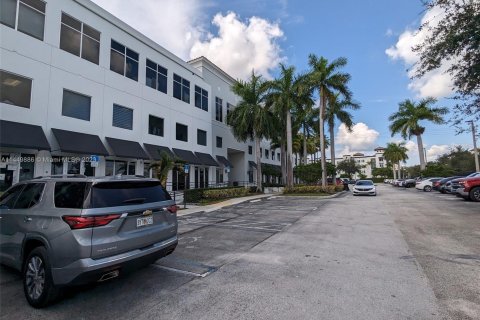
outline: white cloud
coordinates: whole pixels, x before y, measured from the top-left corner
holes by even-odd
[[[420,79],[416,78],[411,81],[408,88],[416,92],[419,97],[431,97],[440,98],[445,97],[451,94],[453,90],[453,81],[450,75],[446,73],[449,68],[456,61],[446,61],[440,68],[426,74]],[[404,62],[406,66],[411,69],[408,72],[408,76],[411,77],[415,74],[415,65],[419,60],[417,53],[413,52],[412,48],[424,42],[431,32],[426,28],[419,31],[408,29],[399,36],[397,43],[386,50],[385,53],[393,60],[400,60]],[[421,23],[429,22],[431,26],[435,26],[444,14],[440,9],[436,8],[427,11],[421,20]]]
[[[202,25],[205,19],[202,13],[204,7],[210,5],[208,2],[197,0],[184,0],[180,1],[172,0],[164,0],[160,1],[156,0],[128,1],[120,0],[92,0],[97,4],[147,36],[167,49],[183,59],[188,59],[191,46],[201,37],[203,30]]]
[[[272,23],[264,19],[257,17],[252,17],[245,21],[241,21],[239,17],[233,11],[225,15],[219,13],[215,15],[212,22],[218,29],[218,36],[209,35],[205,41],[197,40],[191,49],[189,57],[194,58],[200,56],[205,56],[221,68],[234,77],[245,79],[250,74],[253,68],[258,73],[270,78],[270,70],[277,67],[280,62],[284,60],[281,54],[281,50],[276,40],[283,37],[283,32],[277,23]]]
[[[347,128],[343,123],[339,126],[336,137],[336,142],[342,145],[344,149],[340,152],[346,152],[340,154],[345,154],[362,151],[371,153],[374,147],[376,147],[376,142],[379,136],[379,132],[375,130],[370,128],[364,123],[360,123],[355,124],[352,128],[352,132],[349,132]]]
[[[448,145],[433,145],[427,149],[427,160],[429,161],[433,161],[437,159],[440,156],[444,154],[449,152],[451,150],[452,146]]]
[[[266,77],[270,77],[270,71],[278,66],[278,63],[285,59],[281,54],[281,49],[276,40],[283,38],[283,32],[278,24],[255,16],[243,21],[234,12],[230,12],[225,15],[218,13],[213,17],[212,24],[218,29],[218,33],[212,34],[208,32],[206,23],[209,19],[206,15],[206,8],[212,5],[212,1],[190,0],[159,0],[130,1],[127,5],[125,0],[92,0],[97,4],[178,56],[184,60],[188,60],[203,55],[209,59],[234,77],[245,78],[249,75],[252,69]]]

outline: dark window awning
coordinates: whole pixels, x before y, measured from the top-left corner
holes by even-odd
[[[2,120],[0,120],[0,147],[5,148],[3,147],[19,148],[43,150],[49,150],[51,149],[41,126]]]
[[[141,159],[148,159],[150,158],[138,142],[118,139],[109,137],[106,137],[106,139],[113,152],[114,155],[118,157],[128,158]]]
[[[82,154],[87,155],[100,155],[105,156],[110,155],[98,136],[94,135],[70,131],[52,128],[52,131],[59,145],[60,151],[65,152]]]
[[[172,149],[173,151],[178,158],[183,161],[189,164],[200,165],[202,164],[198,158],[196,157],[192,151],[173,148]]]
[[[143,143],[146,150],[152,159],[156,160],[160,160],[161,158],[162,153],[166,153],[169,157],[174,158],[175,158],[175,156],[171,150],[167,147],[163,146],[148,144]]]
[[[256,163],[253,161],[248,161],[250,167],[251,167],[256,169],[257,167]]]
[[[196,152],[195,153],[195,154],[201,163],[202,165],[209,166],[219,166],[219,165],[211,155],[206,153]]]
[[[226,158],[222,156],[218,156],[218,154],[216,157],[218,161],[219,162],[225,166],[226,167],[234,168],[233,167],[233,166],[230,161]]]

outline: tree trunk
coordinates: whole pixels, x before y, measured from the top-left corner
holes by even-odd
[[[396,176],[395,164],[393,162],[392,164],[393,178],[395,181],[397,179]]]
[[[401,169],[400,160],[398,163],[398,179],[399,179],[403,178],[401,176]]]
[[[281,180],[283,185],[286,185],[286,166],[285,147],[285,143],[283,142],[281,144],[280,142],[281,166],[282,175]]]
[[[256,179],[257,185],[257,191],[261,192],[263,191],[262,180],[261,160],[260,143],[260,138],[256,137],[255,138],[256,160],[257,167],[256,170],[257,175]]]
[[[303,129],[303,164],[306,165],[307,163],[307,145],[306,128],[304,124]]]
[[[320,146],[321,156],[322,180],[322,186],[326,186],[327,184],[326,162],[325,141],[324,129],[325,111],[326,98],[323,87],[321,87],[320,89],[320,93],[319,124]]]
[[[334,166],[335,164],[335,154],[334,135],[334,124],[333,120],[330,124],[329,122],[330,140],[330,146],[331,158],[331,162]],[[333,172],[332,179],[332,180],[335,186],[336,184],[336,172]]]
[[[291,114],[289,110],[287,110],[286,119],[286,124],[287,146],[287,157],[286,161],[287,173],[287,187],[292,187],[293,185],[293,175],[292,154],[292,123]]]
[[[420,159],[420,170],[423,171],[424,171],[426,167],[424,150],[422,138],[420,133],[419,135],[415,136],[417,137],[417,142]]]

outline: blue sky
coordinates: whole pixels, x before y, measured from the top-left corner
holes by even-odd
[[[295,66],[298,71],[307,71],[307,55],[312,52],[332,60],[341,56],[348,58],[348,65],[344,70],[352,75],[350,86],[355,98],[362,106],[361,110],[353,112],[355,123],[363,123],[354,134],[347,134],[336,129],[341,145],[336,148],[340,151],[368,151],[379,145],[384,145],[388,142],[402,140],[399,136],[391,138],[388,128],[388,116],[397,110],[399,102],[408,98],[419,99],[420,94],[426,95],[430,92],[437,92],[435,78],[420,89],[409,88],[412,84],[406,69],[412,58],[408,50],[413,32],[417,28],[425,14],[420,0],[401,1],[395,0],[323,0],[319,1],[257,0],[210,1],[190,0],[151,0],[137,1],[135,6],[125,6],[125,2],[120,0],[94,0],[99,4],[186,60],[200,54],[205,55],[235,77],[243,77],[250,62],[267,77],[277,75],[275,67],[279,61]],[[472,146],[470,134],[455,135],[455,129],[447,125],[439,126],[426,123],[425,143],[431,158],[448,150],[450,146],[457,144]],[[407,145],[411,148],[411,164],[419,161],[414,140]],[[243,51],[248,57],[239,57],[236,63],[231,51],[241,55]],[[449,101],[439,98],[438,106],[449,105]],[[149,19],[149,15],[162,10],[162,22],[157,13]],[[387,55],[386,50],[393,46],[391,55]],[[165,28],[169,28],[169,32],[161,32]],[[242,32],[246,33],[244,37],[237,34]],[[258,20],[252,21],[254,15]]]

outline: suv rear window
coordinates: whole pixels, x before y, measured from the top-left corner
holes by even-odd
[[[54,195],[55,207],[60,208],[82,209],[84,204],[85,199],[86,191],[90,183],[84,182],[55,182],[55,188]]]
[[[90,208],[97,208],[123,206],[130,205],[147,203],[158,202],[167,200],[171,200],[170,195],[164,190],[159,181],[117,181],[113,182],[106,182],[95,184],[91,187],[90,204]]]

